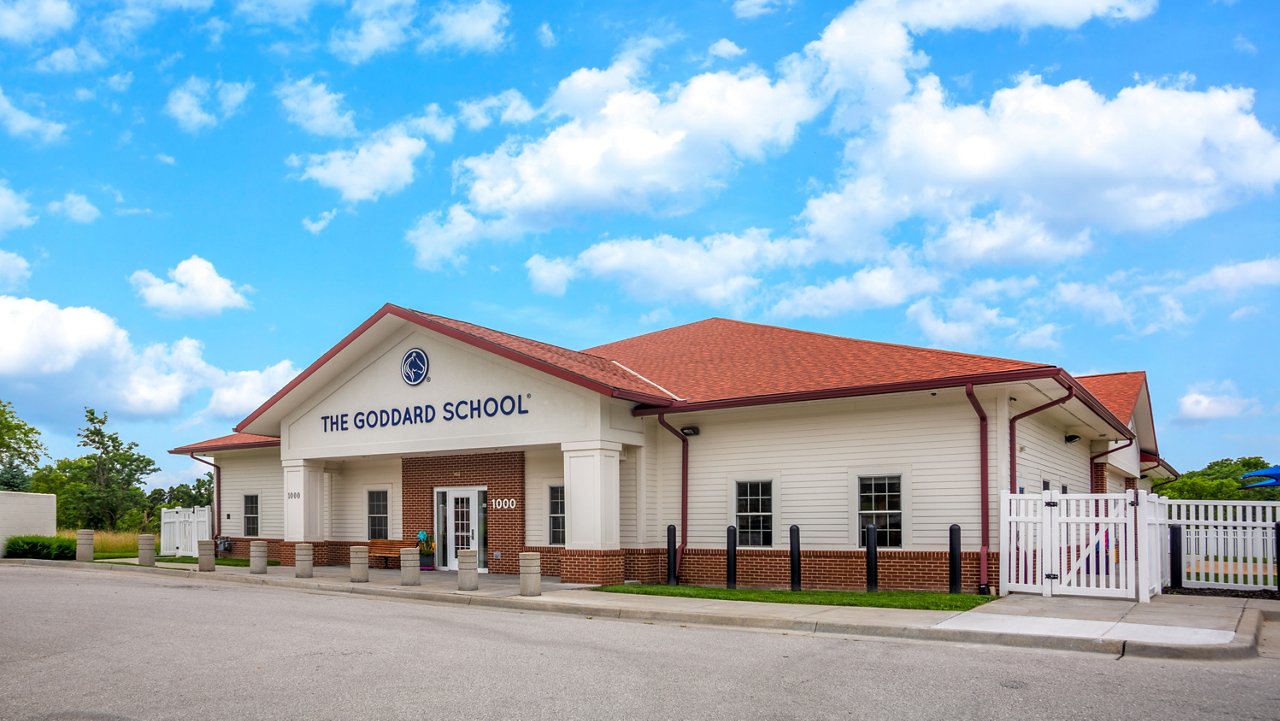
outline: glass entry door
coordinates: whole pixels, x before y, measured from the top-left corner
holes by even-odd
[[[487,569],[487,515],[486,510],[487,494],[486,489],[450,489],[437,491],[437,530],[447,569],[458,570],[458,551],[473,549],[478,550],[478,566],[482,571]]]

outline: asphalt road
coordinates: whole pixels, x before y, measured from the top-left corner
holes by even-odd
[[[0,566],[0,719],[895,719],[1233,720],[1280,718],[1280,658],[1222,662],[1166,662],[1089,654],[652,624],[469,608],[158,577],[31,567]]]

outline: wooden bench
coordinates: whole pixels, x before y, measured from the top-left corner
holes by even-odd
[[[375,558],[382,559],[384,568],[390,568],[390,564],[393,559],[398,562],[400,558],[400,549],[405,548],[416,548],[415,542],[398,539],[377,539],[368,541],[369,557],[371,565]]]

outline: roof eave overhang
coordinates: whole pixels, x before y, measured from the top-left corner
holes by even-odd
[[[234,427],[235,432],[260,432],[267,429],[247,430],[254,423],[361,336],[384,318],[390,316],[440,334],[606,396],[659,407],[672,402],[669,398],[616,388],[490,341],[440,323],[405,308],[388,303],[381,308]]]
[[[204,447],[197,445],[181,447],[169,450],[169,454],[186,456],[193,455],[209,455],[225,451],[279,447],[281,443],[279,438],[271,441],[263,441],[228,444],[216,446]]]
[[[1125,439],[1133,438],[1133,432],[1108,410],[1077,381],[1059,367],[1039,367],[1030,369],[897,383],[795,392],[698,402],[677,401],[661,407],[637,406],[632,412],[634,416],[649,416],[668,413],[679,413],[740,408],[787,403],[881,395],[964,387],[970,385],[979,386],[1053,379],[1066,386],[1075,387],[1075,397]]]

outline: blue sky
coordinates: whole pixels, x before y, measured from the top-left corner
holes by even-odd
[[[1280,457],[1274,318],[1279,300],[1280,83],[1275,74],[1280,9],[1260,0],[974,0],[970,2],[753,0],[664,3],[547,3],[278,0],[134,0],[76,3],[59,0],[0,0],[0,395],[41,428],[55,457],[72,454],[84,404],[110,412],[117,427],[163,465],[162,484],[197,472],[166,449],[221,434],[388,300],[577,349],[716,315],[858,337],[1054,363],[1076,373],[1148,370],[1163,454],[1183,471],[1229,455]]]

